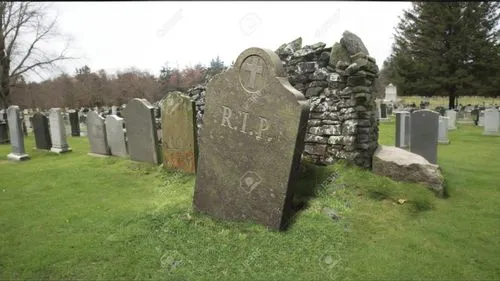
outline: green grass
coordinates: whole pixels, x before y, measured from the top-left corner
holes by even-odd
[[[21,163],[7,162],[10,145],[0,145],[0,280],[216,280],[437,280],[500,280],[500,208],[499,173],[500,137],[482,136],[482,129],[460,124],[458,130],[449,133],[451,145],[440,145],[438,160],[447,179],[449,198],[439,199],[423,186],[416,184],[402,184],[341,163],[328,167],[320,167],[304,164],[295,201],[305,205],[286,232],[273,232],[251,222],[227,222],[191,212],[194,176],[164,170],[160,167],[117,158],[96,158],[87,155],[88,145],[86,138],[68,138],[73,152],[61,156],[32,150],[33,136],[26,139],[27,150],[32,159]],[[390,145],[394,143],[394,122],[380,125],[380,143]],[[325,208],[332,209],[343,218],[336,221],[327,216]],[[397,199],[407,199],[406,203],[398,204]]]

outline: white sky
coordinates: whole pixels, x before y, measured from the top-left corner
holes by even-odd
[[[251,47],[259,47],[275,50],[281,45],[302,36],[304,46],[324,41],[328,47],[340,40],[343,31],[348,30],[360,36],[370,53],[376,60],[380,68],[385,58],[390,55],[394,29],[403,10],[410,7],[411,2],[55,2],[52,7],[59,17],[58,23],[59,29],[73,37],[71,54],[80,57],[78,61],[64,62],[63,67],[72,76],[75,68],[87,64],[93,72],[103,68],[110,74],[133,66],[158,76],[161,67],[167,62],[174,67],[178,64],[180,68],[198,63],[208,65],[211,59],[219,55],[227,66],[245,49]]]

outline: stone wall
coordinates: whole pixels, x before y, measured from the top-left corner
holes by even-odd
[[[304,156],[310,159],[315,163],[324,165],[333,163],[338,159],[344,159],[351,163],[364,168],[371,168],[372,157],[378,145],[378,124],[375,100],[376,96],[375,81],[378,75],[378,67],[362,42],[356,35],[346,31],[339,43],[327,48],[325,43],[321,42],[303,47],[301,37],[287,44],[283,44],[276,52],[280,58],[290,82],[294,87],[303,93],[306,98],[310,100],[310,111]],[[205,99],[204,101],[205,86],[201,85],[188,90],[188,94],[196,103],[198,127],[201,128]]]

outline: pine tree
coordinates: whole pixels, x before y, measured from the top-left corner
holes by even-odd
[[[497,40],[500,2],[413,2],[412,8],[406,11],[396,29],[395,40],[391,57],[391,68],[390,79],[404,95],[447,95],[449,99],[449,108],[454,108],[458,95],[493,95],[498,93],[500,66],[500,46]]]

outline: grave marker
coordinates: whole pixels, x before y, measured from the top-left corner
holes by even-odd
[[[439,113],[425,109],[414,111],[411,115],[410,121],[411,125],[410,148],[410,152],[420,155],[433,164],[437,164],[437,155],[438,133]]]
[[[43,150],[50,150],[52,145],[51,139],[50,137],[49,120],[47,116],[37,111],[33,116],[33,130],[35,137],[36,148]]]
[[[121,118],[115,115],[109,115],[105,117],[106,131],[106,135],[111,154],[115,156],[123,157],[127,157],[127,147],[125,139],[125,135],[123,118]]]
[[[104,120],[98,113],[94,111],[90,111],[87,115],[87,134],[89,142],[90,148],[90,154],[106,155],[110,155],[110,149],[108,145],[106,134],[106,128]]]
[[[11,142],[12,152],[7,155],[7,160],[19,161],[28,160],[29,158],[28,154],[26,154],[24,144],[24,138],[22,126],[21,114],[20,110],[18,106],[10,106],[7,110],[7,118],[9,126],[10,144]]]
[[[51,108],[49,111],[49,117],[50,133],[52,144],[50,151],[60,154],[61,153],[70,152],[71,150],[67,142],[65,127],[61,110],[60,108]]]

